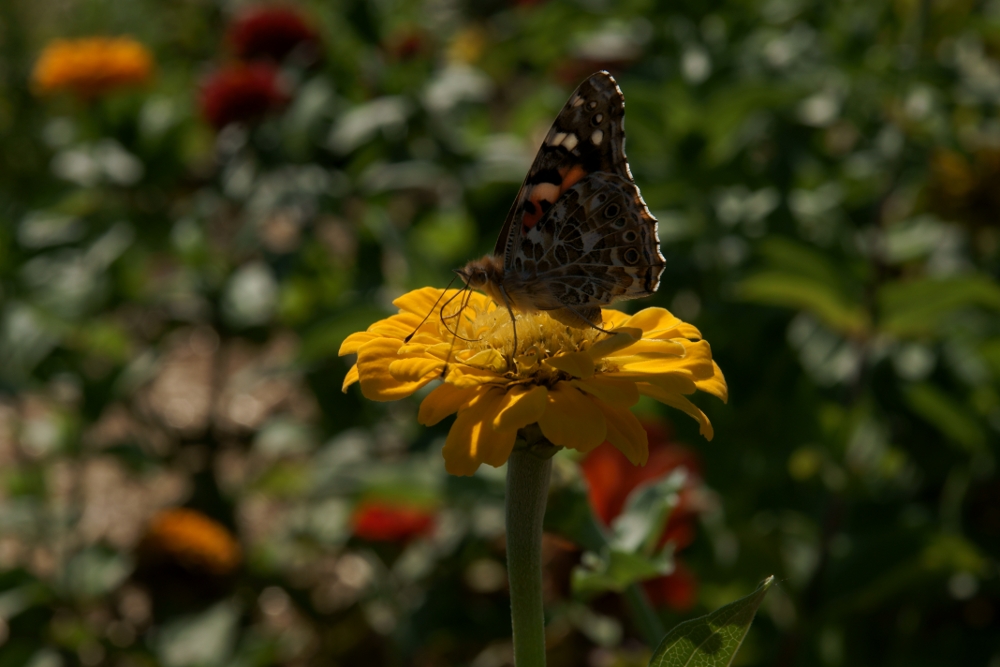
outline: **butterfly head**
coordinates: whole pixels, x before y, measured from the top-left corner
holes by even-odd
[[[480,259],[471,261],[463,269],[455,270],[457,274],[469,288],[479,290],[491,294],[491,287],[502,284],[503,270],[502,259],[492,255],[488,255]]]

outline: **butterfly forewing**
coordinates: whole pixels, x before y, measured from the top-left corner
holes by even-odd
[[[656,220],[651,216],[632,178],[624,152],[624,98],[614,80],[606,71],[593,74],[574,92],[554,122],[528,174],[504,226],[495,253],[503,262],[503,288],[513,305],[523,310],[570,310],[570,320],[592,322],[601,307],[618,300],[648,296],[657,290],[664,263],[659,247]]]
[[[613,77],[604,71],[592,75],[577,88],[556,118],[536,156],[506,219],[494,251],[497,256],[508,257],[508,251],[521,229],[533,227],[562,194],[585,176],[600,172],[632,179],[624,153],[624,98]]]

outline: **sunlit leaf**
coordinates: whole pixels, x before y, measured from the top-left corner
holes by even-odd
[[[630,553],[618,550],[606,549],[599,555],[589,551],[585,554],[580,566],[574,569],[572,575],[572,587],[574,592],[581,595],[591,595],[609,591],[621,592],[634,583],[670,574],[674,570],[672,549],[668,548],[656,556],[648,557],[640,553]]]
[[[711,614],[677,625],[661,642],[649,663],[650,667],[723,667],[731,664],[749,629],[757,610],[774,580],[773,576],[763,581],[753,593],[719,609]]]

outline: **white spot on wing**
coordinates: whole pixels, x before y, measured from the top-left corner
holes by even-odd
[[[573,100],[572,102],[572,106],[574,107],[578,107],[584,103],[584,100],[582,96],[576,95]]]
[[[559,132],[549,141],[549,145],[554,146],[559,146],[563,142],[567,135],[566,133]]]
[[[585,254],[586,253],[591,251],[603,237],[603,235],[597,232],[588,232],[583,235],[582,241]]]
[[[578,143],[578,139],[575,134],[569,133],[562,142],[562,146],[571,152],[575,148]]]
[[[591,136],[591,140],[595,145],[599,146],[603,139],[603,130],[596,130]]]
[[[594,121],[597,123],[601,123],[603,120],[603,114],[601,113],[596,113],[594,117]]]

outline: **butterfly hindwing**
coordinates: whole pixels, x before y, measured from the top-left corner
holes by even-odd
[[[632,179],[624,153],[624,98],[613,77],[604,71],[592,75],[577,88],[555,120],[540,148],[508,215],[493,254],[504,258],[505,268],[509,269],[513,260],[510,251],[519,237],[535,226],[561,195],[586,176],[599,172],[619,176],[631,182]]]
[[[511,250],[511,267],[507,272],[511,290],[528,294],[537,308],[547,310],[568,307],[581,310],[609,304],[617,300],[646,297],[656,291],[664,263],[659,250],[656,221],[648,212],[634,183],[621,177],[605,173],[596,173],[583,178],[564,193],[533,228],[527,231]]]

